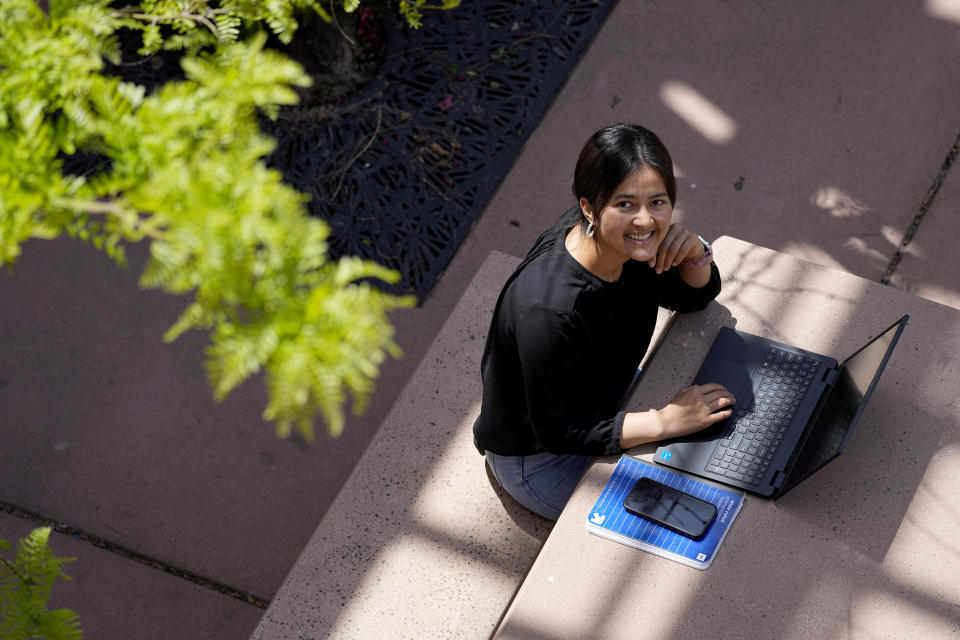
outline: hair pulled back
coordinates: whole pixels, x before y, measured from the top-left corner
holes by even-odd
[[[602,213],[617,187],[633,172],[648,167],[658,172],[664,182],[671,204],[676,204],[676,184],[672,160],[667,149],[653,132],[641,126],[621,123],[608,126],[594,133],[583,146],[576,165],[572,187],[573,194],[577,200],[586,199],[594,216],[594,223],[599,226]],[[581,224],[585,230],[589,222],[581,213]]]

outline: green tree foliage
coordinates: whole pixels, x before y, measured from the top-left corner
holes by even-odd
[[[327,224],[306,214],[305,197],[287,185],[263,162],[275,143],[258,130],[257,113],[275,114],[279,106],[296,102],[295,86],[309,83],[298,64],[265,47],[263,33],[183,58],[186,80],[167,83],[147,97],[143,88],[102,74],[103,59],[119,59],[116,31],[132,18],[112,9],[106,0],[52,0],[46,13],[31,0],[0,0],[0,265],[13,264],[28,238],[53,238],[66,234],[91,243],[123,264],[125,242],[149,241],[150,255],[140,285],[179,295],[192,294],[192,301],[164,337],[170,341],[191,328],[210,332],[206,372],[218,400],[252,375],[262,373],[270,396],[264,415],[285,436],[294,428],[312,440],[314,416],[320,415],[334,436],[343,429],[343,406],[352,398],[354,411],[361,411],[386,355],[399,356],[387,314],[396,307],[413,305],[413,298],[387,295],[369,283],[371,278],[395,283],[399,274],[355,257],[331,262],[326,253]],[[64,156],[80,151],[94,151],[109,158],[104,169],[90,177],[63,174]]]
[[[125,26],[143,31],[143,53],[151,53],[161,48],[176,50],[183,49],[192,51],[209,44],[223,44],[236,41],[248,26],[264,23],[285,43],[289,43],[298,26],[298,16],[307,11],[313,11],[329,22],[334,18],[328,10],[335,6],[328,0],[225,0],[211,2],[207,0],[143,0],[139,3],[117,10],[114,15],[122,19]],[[344,11],[353,12],[359,5],[359,0],[343,0],[339,3]],[[164,33],[160,27],[169,26],[172,31]]]
[[[48,610],[47,605],[53,584],[59,578],[70,580],[63,572],[62,567],[75,559],[55,556],[47,544],[52,529],[45,527],[34,529],[29,535],[18,542],[14,559],[9,559],[0,554],[0,640],[79,640],[83,636],[76,613],[68,609]],[[7,541],[0,539],[0,550],[5,554],[11,552],[11,546]]]
[[[143,31],[142,53],[152,53],[162,48],[174,50],[184,49],[192,51],[209,44],[222,44],[236,41],[249,26],[265,23],[281,42],[289,43],[298,27],[298,17],[309,11],[314,12],[327,22],[334,20],[334,2],[330,0],[143,0],[139,3],[113,12],[125,26]],[[427,0],[400,0],[398,10],[412,28],[422,27],[423,11],[452,9],[459,6],[460,0],[441,0],[441,4],[427,4]],[[338,0],[339,8],[348,13],[355,11],[360,5],[360,0]],[[172,31],[165,34],[161,29],[168,26]]]
[[[441,5],[432,4],[428,4],[426,0],[401,0],[399,4],[399,10],[401,14],[412,28],[418,29],[422,26],[423,12],[427,10],[447,10],[455,8],[460,5],[460,0],[441,0]]]

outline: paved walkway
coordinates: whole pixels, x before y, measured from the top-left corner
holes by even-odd
[[[486,255],[495,249],[518,257],[570,202],[569,185],[578,148],[593,130],[614,121],[639,122],[659,133],[680,168],[678,216],[707,238],[730,235],[878,281],[960,308],[956,222],[960,199],[960,169],[944,170],[960,131],[960,5],[949,0],[865,0],[782,4],[762,0],[683,2],[623,1],[614,11],[521,153],[481,218],[424,306],[394,316],[405,359],[385,365],[378,393],[365,415],[350,422],[343,437],[307,448],[276,439],[258,417],[264,401],[258,383],[247,384],[224,405],[212,404],[202,373],[202,336],[186,336],[171,347],[158,341],[182,302],[135,289],[137,259],[125,274],[89,249],[67,242],[30,244],[13,277],[0,279],[0,418],[6,440],[1,500],[59,521],[168,566],[173,574],[64,535],[52,538],[54,551],[80,559],[69,570],[76,580],[59,586],[54,604],[78,609],[90,638],[245,638],[263,613],[256,605],[197,585],[204,580],[264,602],[270,599],[382,419]],[[16,538],[32,526],[22,518],[0,512],[0,537]]]

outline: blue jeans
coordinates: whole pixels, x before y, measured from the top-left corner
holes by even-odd
[[[557,520],[563,508],[569,499],[586,468],[590,460],[589,456],[542,453],[525,456],[503,456],[486,451],[486,461],[498,482],[508,493],[522,505],[535,513],[551,520]]]

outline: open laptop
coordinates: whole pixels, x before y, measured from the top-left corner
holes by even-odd
[[[694,380],[694,384],[721,383],[738,400],[732,417],[705,430],[685,437],[664,442],[655,452],[655,462],[728,484],[762,496],[778,497],[809,476],[842,452],[873,391],[908,320],[905,315],[841,363],[832,358],[725,327],[721,329]]]

